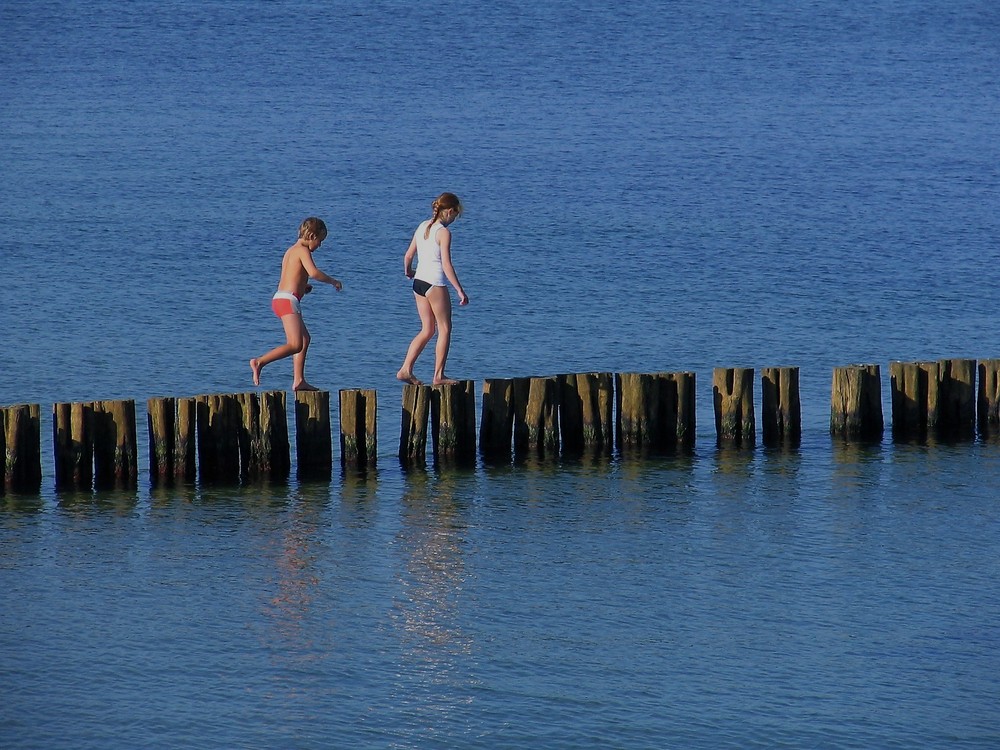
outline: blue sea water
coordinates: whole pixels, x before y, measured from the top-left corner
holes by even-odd
[[[559,748],[1000,747],[1000,447],[996,443],[840,445],[827,436],[831,368],[857,362],[999,356],[995,291],[1000,265],[1000,6],[987,0],[866,2],[507,2],[424,5],[398,2],[0,2],[0,404],[41,403],[45,446],[52,402],[131,397],[146,397],[250,390],[248,359],[282,341],[269,305],[281,256],[305,215],[323,216],[332,231],[315,260],[346,285],[341,294],[323,286],[303,303],[313,337],[307,375],[319,387],[379,389],[379,470],[320,483],[161,490],[143,480],[135,493],[55,494],[48,453],[41,495],[0,497],[0,746],[15,748],[198,747]],[[476,379],[564,372],[694,370],[698,378],[698,444],[692,457],[574,461],[405,472],[394,461],[399,389],[393,376],[417,322],[400,255],[440,191],[456,191],[468,210],[454,227],[455,263],[473,304],[456,311],[451,375]],[[805,434],[799,451],[716,451],[709,386],[713,366],[800,366]],[[263,387],[289,388],[290,365],[266,368]]]

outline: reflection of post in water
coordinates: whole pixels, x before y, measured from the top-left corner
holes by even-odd
[[[342,476],[340,491],[342,509],[346,515],[345,525],[352,526],[360,523],[367,526],[375,521],[375,502],[378,496],[379,478],[378,470],[373,467],[354,470],[345,470]]]
[[[747,450],[743,446],[726,443],[716,446],[715,457],[717,472],[721,474],[727,474],[744,475],[749,473],[757,458],[755,451]]]

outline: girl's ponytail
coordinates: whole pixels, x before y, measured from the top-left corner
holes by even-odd
[[[457,212],[457,215],[461,215],[463,209],[459,199],[455,194],[448,192],[444,192],[433,201],[432,206],[433,214],[425,230],[424,238],[428,239],[431,226],[436,222],[440,214],[444,210],[453,210]]]

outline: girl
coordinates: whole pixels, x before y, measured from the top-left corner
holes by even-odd
[[[450,344],[452,307],[447,282],[451,283],[458,295],[460,305],[468,305],[469,298],[460,283],[451,260],[451,233],[448,227],[462,214],[462,206],[457,196],[445,191],[432,204],[432,217],[419,225],[404,256],[404,269],[406,276],[413,279],[413,288],[417,309],[421,322],[421,329],[411,342],[402,366],[396,375],[399,380],[412,384],[422,384],[413,374],[413,367],[417,358],[436,331],[438,336],[435,351],[435,367],[432,385],[452,384],[458,381],[447,378],[444,372]],[[418,257],[416,271],[411,268],[414,256]]]

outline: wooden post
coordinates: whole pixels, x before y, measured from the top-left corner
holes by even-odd
[[[299,476],[306,476],[318,478],[328,478],[332,471],[332,437],[328,391],[296,391],[295,396],[297,466]]]
[[[432,420],[431,424],[435,459],[447,461],[451,460],[466,462],[474,459],[476,448],[475,400],[474,380],[463,380],[454,384],[433,386],[431,392]]]
[[[431,387],[426,385],[414,385],[408,384],[403,386],[402,397],[402,415],[399,454],[399,458],[404,465],[421,464],[425,463],[428,420],[430,411]]]
[[[375,390],[352,389],[339,391],[340,408],[340,431],[341,463],[342,467],[352,467],[375,466],[377,457],[377,398]]]
[[[938,435],[952,439],[971,439],[975,437],[976,425],[976,361],[972,359],[946,359],[938,362],[939,389],[938,416],[936,427]]]
[[[696,376],[694,372],[663,372],[655,375],[658,381],[659,390],[658,405],[658,421],[660,433],[658,444],[664,448],[675,449],[679,448],[690,449],[694,446],[696,431],[696,407],[695,396]]]
[[[620,373],[615,376],[616,387],[615,392],[617,411],[617,443],[620,450],[655,447],[662,431],[659,423],[660,411],[659,407],[660,391],[658,379],[655,375],[644,373]]]
[[[586,448],[609,449],[613,446],[613,408],[614,398],[613,377],[611,373],[585,373],[559,375],[559,420],[563,452],[579,452]]]
[[[890,363],[890,387],[892,407],[892,430],[894,439],[925,439],[929,428],[936,427],[938,420],[939,389],[940,379],[938,362],[924,362],[906,363],[894,361]]]
[[[173,447],[173,471],[175,479],[179,479],[185,482],[193,482],[196,477],[196,449],[197,397],[183,397],[175,400],[174,434]]]
[[[512,449],[514,412],[513,393],[513,379],[487,379],[483,381],[482,396],[482,413],[480,425],[479,442],[480,451],[485,457],[510,457]]]
[[[513,434],[513,450],[515,454],[522,454],[528,450],[529,440],[529,431],[527,421],[527,410],[531,381],[531,377],[519,377],[512,380],[512,388],[513,422],[512,428]]]
[[[239,483],[240,478],[240,433],[242,429],[242,415],[236,394],[211,394],[197,397],[197,428],[199,473],[203,482]]]
[[[138,474],[135,405],[134,400],[95,401],[93,408],[94,480],[94,486],[98,489],[133,489],[137,487]]]
[[[830,430],[831,434],[850,440],[880,440],[884,430],[884,424],[881,395],[880,367],[876,364],[860,364],[834,368],[831,392],[831,407]]]
[[[514,448],[517,453],[529,452],[544,456],[557,455],[559,448],[559,385],[556,376],[515,379],[514,386],[515,415],[514,422]]]
[[[57,491],[66,490],[88,490],[93,488],[93,453],[92,422],[93,409],[91,403],[55,403],[53,407],[53,425],[55,486]]]
[[[238,431],[240,452],[240,475],[246,479],[259,478],[286,479],[290,470],[290,452],[287,422],[285,391],[267,391],[262,393],[246,392],[234,396],[241,410],[241,423]]]
[[[987,359],[979,362],[978,369],[979,374],[978,387],[977,411],[979,432],[982,437],[990,437],[1000,435],[1000,359]]]
[[[147,419],[150,471],[151,480],[154,485],[171,481],[174,476],[174,468],[176,429],[176,399],[172,397],[147,398]]]
[[[752,447],[756,444],[755,420],[753,394],[754,368],[714,368],[713,373],[713,390],[718,444],[739,447]]]
[[[801,439],[801,411],[799,389],[799,367],[768,367],[762,369],[761,377],[762,389],[762,437],[765,445],[780,445],[798,446]]]
[[[19,404],[0,409],[0,424],[3,434],[3,480],[2,485],[8,492],[36,492],[40,489],[41,481],[40,408],[38,404]]]
[[[260,423],[259,446],[257,450],[259,471],[272,479],[279,480],[287,479],[290,473],[291,462],[287,412],[286,392],[282,390],[263,391],[258,396],[260,400]]]
[[[694,444],[696,428],[695,405],[695,374],[691,372],[659,372],[655,373],[622,373],[616,376],[617,429],[619,450],[638,448],[665,451],[680,447],[689,448]]]

